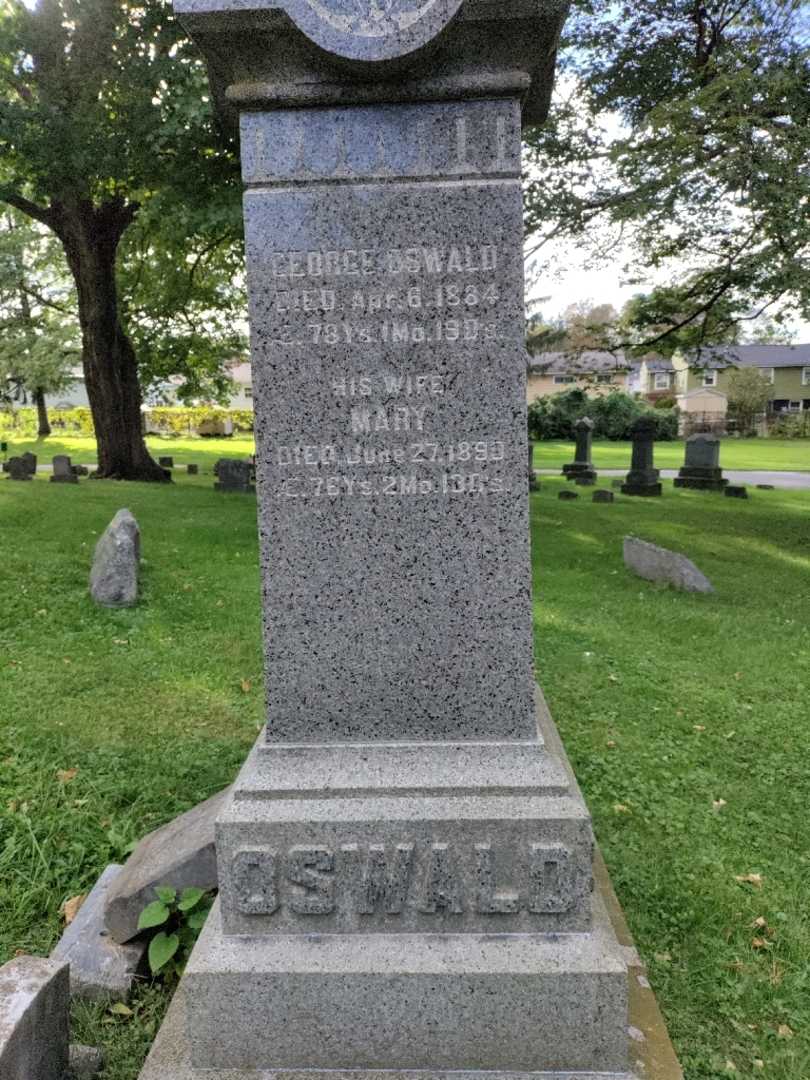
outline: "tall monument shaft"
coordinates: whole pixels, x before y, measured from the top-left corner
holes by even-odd
[[[544,117],[562,9],[538,0],[177,0],[177,10],[206,53],[222,117],[241,125],[262,570],[267,722],[216,825],[220,895],[180,986],[185,1025],[177,1046],[159,1041],[141,1080],[307,1080],[342,1072],[362,1080],[428,1072],[437,1079],[462,1070],[503,1080],[517,1073],[568,1080],[627,1077],[626,968],[601,906],[593,899],[591,822],[579,791],[538,733],[533,702],[520,163],[520,122]]]

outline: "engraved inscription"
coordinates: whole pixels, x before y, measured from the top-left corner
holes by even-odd
[[[440,437],[445,424],[437,405],[463,391],[466,367],[475,364],[476,348],[498,342],[514,320],[503,315],[498,282],[502,260],[497,244],[423,244],[404,247],[283,250],[266,253],[270,342],[305,360],[313,351],[336,358],[329,379],[334,402],[339,406],[345,439],[316,446],[280,443],[270,448],[270,463],[279,470],[273,493],[278,499],[409,497],[499,496],[510,491],[502,471],[507,454],[505,442],[480,433],[448,442]],[[394,350],[410,357],[417,346],[440,346],[460,357],[450,370],[396,369]],[[368,357],[361,372],[341,366],[348,351]]]
[[[329,3],[318,0],[307,0],[310,6],[330,25],[343,32],[369,37],[385,36],[408,29],[427,14],[436,6],[436,0],[340,0]]]
[[[244,915],[271,915],[281,908],[297,916],[330,916],[339,909],[351,911],[360,916],[401,916],[412,910],[424,915],[459,916],[467,912],[496,917],[526,912],[533,916],[567,913],[579,900],[576,875],[570,852],[561,845],[531,844],[511,850],[483,841],[470,846],[445,843],[343,844],[334,850],[324,846],[295,846],[283,853],[266,849],[240,850],[233,857],[231,878],[236,909]]]

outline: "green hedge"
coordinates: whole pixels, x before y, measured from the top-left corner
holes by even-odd
[[[768,436],[783,438],[810,438],[810,411],[806,410],[800,413],[773,414],[769,417],[768,428]]]
[[[574,425],[580,417],[588,416],[594,423],[594,439],[629,440],[633,422],[643,415],[650,415],[655,419],[657,440],[668,441],[678,438],[678,409],[650,407],[647,403],[618,390],[601,396],[590,396],[581,389],[575,388],[561,393],[537,398],[528,408],[529,436],[535,440],[569,440],[575,437]]]
[[[234,432],[253,432],[253,411],[244,409],[228,409],[209,406],[193,407],[158,407],[148,410],[144,415],[145,422],[150,429],[158,429],[161,433],[180,436],[199,433],[202,427],[204,433],[215,435],[223,432],[225,419],[231,419]],[[49,409],[49,419],[53,432],[93,436],[94,430],[90,409],[86,407],[77,407],[69,409]],[[35,408],[24,407],[0,412],[0,431],[18,436],[35,437],[37,430],[37,413]]]

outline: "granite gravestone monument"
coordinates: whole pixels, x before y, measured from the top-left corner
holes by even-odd
[[[249,462],[237,459],[220,458],[216,463],[214,471],[217,479],[214,485],[215,490],[223,492],[242,492],[251,493],[255,492],[255,487],[251,482],[251,466]]]
[[[186,970],[176,1008],[146,1064],[143,1080],[220,1080],[287,1072],[292,1079],[350,1070],[360,1080],[423,1069],[436,1078],[458,1071],[626,1076],[626,966],[592,888],[592,836],[588,812],[564,768],[538,735],[533,699],[520,166],[521,117],[535,122],[545,116],[562,8],[519,0],[385,0],[177,0],[176,9],[205,52],[224,118],[240,111],[254,390],[268,723],[227,799],[216,828],[220,896]]]
[[[593,421],[589,418],[584,417],[575,422],[575,462],[563,465],[563,475],[570,480],[581,480],[586,484],[595,483],[597,475],[592,462]]]
[[[654,416],[641,416],[631,426],[632,449],[631,468],[621,488],[622,494],[644,496],[662,496],[662,487],[659,478],[660,472],[653,465],[654,442],[656,427]]]
[[[28,481],[33,478],[33,474],[28,463],[23,456],[14,456],[7,461],[5,470],[11,480]]]
[[[720,440],[716,435],[705,433],[698,433],[691,436],[686,440],[685,461],[674,481],[675,487],[720,491],[727,485],[728,480],[724,478],[719,464]]]
[[[71,463],[70,457],[66,455],[55,455],[52,460],[52,474],[50,478],[50,483],[65,483],[76,484],[79,482],[77,473]]]

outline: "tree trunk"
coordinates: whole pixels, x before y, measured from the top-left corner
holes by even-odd
[[[37,410],[38,424],[38,438],[45,438],[51,434],[51,427],[49,421],[44,392],[40,387],[34,391],[33,398]]]
[[[142,434],[141,397],[135,352],[119,318],[115,265],[117,249],[121,237],[137,211],[137,205],[113,198],[98,207],[84,200],[52,204],[54,228],[63,244],[77,290],[79,318],[82,336],[82,360],[86,387],[97,440],[98,462],[96,477],[161,482],[167,479],[164,472],[150,456]]]

